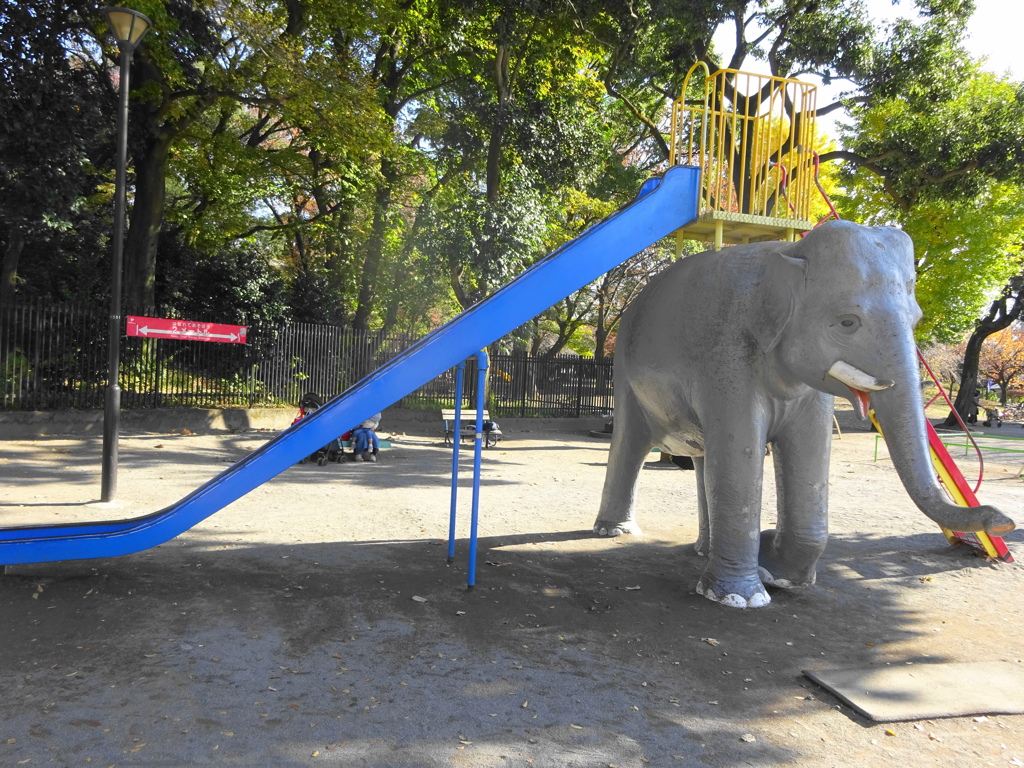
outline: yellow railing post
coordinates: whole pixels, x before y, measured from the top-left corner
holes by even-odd
[[[704,62],[696,62],[684,78],[682,94],[672,105],[670,163],[698,165],[703,173],[699,217],[681,230],[676,239],[688,238],[713,242],[717,248],[727,244],[775,239],[792,239],[813,226],[812,191],[814,187],[813,156],[815,133],[816,87],[790,78],[781,78],[726,69],[711,73]],[[703,75],[703,103],[687,102],[696,86],[696,73]]]

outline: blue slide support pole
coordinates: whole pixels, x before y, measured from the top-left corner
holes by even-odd
[[[461,361],[456,367],[455,412],[455,416],[453,433],[451,503],[450,512],[448,550],[447,562],[450,564],[454,561],[457,511],[458,472],[459,462],[459,448],[461,440],[460,432],[463,391],[463,384],[465,368],[465,361]]]
[[[467,589],[472,590],[475,585],[476,577],[477,554],[481,465],[482,461],[483,417],[486,377],[489,364],[489,360],[486,351],[479,351],[477,355],[477,394],[476,401],[477,415],[475,432],[471,524],[468,562],[467,567]]]
[[[45,524],[0,528],[0,566],[119,556],[148,549],[168,541],[289,468],[366,417],[384,409],[508,333],[629,258],[697,218],[701,171],[695,167],[673,166],[660,178],[646,182],[636,199],[541,260],[487,298],[434,331],[314,412],[172,505],[141,517],[98,522]]]

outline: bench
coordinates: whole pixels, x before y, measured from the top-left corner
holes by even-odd
[[[442,409],[441,413],[445,431],[444,436],[446,446],[453,444],[453,437],[457,430],[460,440],[474,440],[476,436],[477,409],[463,409],[460,414],[460,425],[455,425],[455,409]],[[482,436],[484,447],[493,447],[501,438],[502,434],[500,429],[496,428],[489,430],[485,429]],[[491,420],[488,411],[484,410],[482,414],[485,423]]]

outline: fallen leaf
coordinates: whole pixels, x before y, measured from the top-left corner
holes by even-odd
[[[886,729],[885,733],[890,736],[896,736],[896,732],[892,729]]]
[[[620,589],[627,591],[633,591],[640,590],[642,586],[638,585],[635,585],[637,586],[631,586],[621,587]]]
[[[583,727],[578,725],[572,724],[570,724],[570,727],[575,729],[579,729],[581,730],[584,728]]]
[[[311,753],[312,758],[313,757],[317,757],[320,754],[318,750],[316,750]]]
[[[139,752],[142,749],[148,744],[146,743],[142,743],[132,748],[129,751],[133,753]]]
[[[710,637],[703,637],[702,641],[712,646],[716,646],[716,647],[720,645],[720,641],[714,638]]]
[[[427,598],[421,597],[423,596],[413,595],[411,599],[417,602],[424,603],[428,601]]]
[[[751,743],[756,741],[756,737],[752,734],[748,733],[740,737],[740,740],[744,742]]]

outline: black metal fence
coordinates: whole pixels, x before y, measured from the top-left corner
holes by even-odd
[[[190,407],[258,407],[296,404],[304,392],[315,392],[328,397],[339,393],[412,345],[417,339],[402,335],[387,336],[324,325],[294,323],[249,328],[247,344],[224,344],[183,340],[122,337],[121,400],[123,408]],[[107,375],[107,316],[94,306],[21,302],[0,310],[0,408],[12,410],[102,409]],[[517,354],[493,354],[489,366],[487,403],[493,417],[572,416],[608,413],[613,405],[611,363],[567,354],[546,358]],[[454,406],[455,375],[452,369],[404,398],[398,405],[409,408],[438,408]],[[476,362],[471,357],[466,366],[464,405],[475,404]]]

